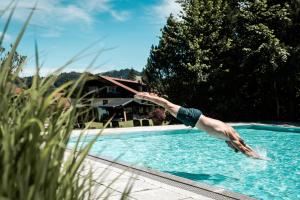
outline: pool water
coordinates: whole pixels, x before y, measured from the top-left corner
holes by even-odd
[[[242,126],[235,127],[246,142],[261,154],[271,159],[271,161],[264,161],[252,159],[246,157],[240,153],[234,153],[223,141],[210,137],[206,133],[193,129],[189,129],[153,132],[142,132],[118,135],[103,136],[99,137],[91,150],[90,154],[107,158],[112,160],[116,159],[120,162],[129,163],[157,170],[200,182],[224,188],[228,190],[240,193],[260,199],[270,199],[274,200],[285,199],[300,199],[300,136],[299,129],[295,130],[283,128],[256,126]],[[74,145],[77,138],[71,138],[69,144],[71,148]],[[84,143],[91,140],[94,136],[86,136]]]

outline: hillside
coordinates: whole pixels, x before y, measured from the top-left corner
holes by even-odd
[[[109,71],[101,73],[99,74],[101,75],[114,77],[116,78],[131,79],[131,75],[133,74],[139,76],[143,75],[142,74],[142,73],[133,69],[125,68],[127,69],[115,70]]]
[[[109,71],[97,74],[98,75],[111,76],[111,77],[127,79],[133,79],[134,76],[141,76],[142,73],[137,71],[133,69],[125,68],[127,69],[115,70]],[[69,81],[78,79],[80,77],[81,73],[77,72],[64,72],[60,74],[54,86],[57,87],[58,87],[65,83]],[[27,87],[31,87],[30,86],[32,82],[32,76],[28,76],[30,77],[24,77],[23,79]]]

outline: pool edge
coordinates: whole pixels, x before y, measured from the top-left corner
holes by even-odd
[[[182,129],[189,130],[197,129],[195,128],[188,127],[184,125],[179,124],[181,125],[174,125],[154,126],[135,127],[125,128],[107,128],[103,130],[101,129],[85,129],[87,130],[76,129],[72,131],[72,136],[77,136],[83,133],[86,134],[92,135],[96,135],[102,132],[101,135],[118,135],[124,133],[131,133],[143,131],[163,131],[178,130]],[[276,130],[280,129],[284,130],[293,129],[297,131],[294,133],[300,133],[300,126],[291,125],[277,124],[272,123],[268,124],[264,123],[235,123],[229,122],[228,124],[234,127],[245,127],[252,128],[256,126],[261,127],[267,130],[271,128],[272,131],[272,129]]]
[[[114,161],[109,160],[98,156],[88,155],[87,158],[107,165],[131,172],[138,175],[164,183],[168,185],[182,189],[214,199],[229,200],[255,200],[255,198],[247,196],[243,194],[238,193],[229,191],[222,188],[210,185],[203,183],[196,182],[191,180],[166,173],[146,168],[143,168]]]

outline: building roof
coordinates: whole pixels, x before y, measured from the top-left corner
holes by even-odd
[[[138,84],[145,85],[143,82],[135,80],[124,79],[120,78],[110,77],[111,78],[114,80],[124,82],[134,83]]]
[[[98,76],[112,83],[125,89],[135,94],[139,92],[138,91],[123,84],[116,80],[116,78],[114,78],[107,76]],[[124,79],[119,79],[122,80]],[[137,81],[136,83],[138,83]]]

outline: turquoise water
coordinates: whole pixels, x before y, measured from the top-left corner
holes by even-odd
[[[148,132],[143,132],[110,136],[101,136],[94,145],[90,154],[111,159],[118,159],[119,162],[132,163],[136,165],[153,169],[168,173],[200,182],[224,188],[230,191],[237,192],[260,199],[270,199],[274,200],[289,199],[300,199],[300,133],[296,133],[299,129],[290,130],[285,128],[275,129],[273,127],[251,126],[241,126],[236,128],[245,141],[261,154],[270,158],[272,161],[263,161],[251,159],[244,156],[240,153],[234,153],[223,141],[217,140],[200,131],[192,129],[188,129],[172,131]],[[76,138],[72,138],[69,144],[72,147]],[[94,136],[87,136],[84,141],[89,141]]]

